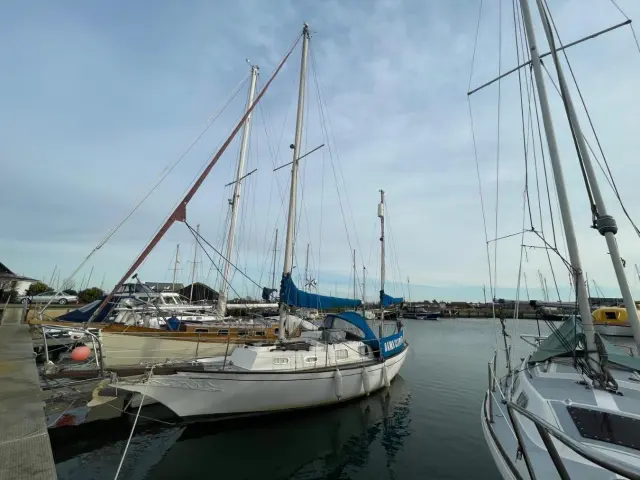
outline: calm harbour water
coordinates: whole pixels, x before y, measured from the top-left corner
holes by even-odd
[[[229,478],[244,479],[376,479],[421,478],[437,479],[500,478],[484,441],[480,424],[480,407],[487,381],[487,364],[493,353],[495,342],[495,321],[490,319],[442,319],[437,321],[405,320],[410,350],[402,370],[388,391],[340,406],[289,415],[277,415],[238,422],[212,423],[183,426],[164,425],[143,419],[139,421],[119,478],[124,479]],[[59,480],[113,479],[130,431],[131,420],[126,418],[98,425],[87,425],[83,433],[52,441]],[[519,321],[519,333],[537,334],[536,321]],[[520,356],[529,349],[520,341],[514,350]],[[546,326],[541,324],[542,334],[548,333]]]

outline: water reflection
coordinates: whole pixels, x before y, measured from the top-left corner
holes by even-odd
[[[163,426],[148,420],[141,419],[132,440],[120,478],[135,479],[164,479],[187,478],[196,476],[251,479],[255,478],[268,479],[347,478],[373,461],[380,463],[379,452],[384,455],[384,466],[390,471],[396,456],[403,448],[405,440],[411,433],[410,422],[411,395],[402,377],[398,376],[389,389],[343,405],[287,414],[266,416],[234,421],[191,424],[186,426]],[[52,442],[60,479],[90,478],[94,479],[113,478],[130,430],[130,418],[105,423],[101,428],[89,425],[84,435],[76,429],[67,436],[64,432],[52,432]],[[149,408],[142,411],[148,415],[161,416]],[[164,416],[163,421],[175,420]]]

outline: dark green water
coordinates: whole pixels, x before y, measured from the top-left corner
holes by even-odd
[[[484,442],[480,424],[480,407],[487,381],[487,364],[493,353],[495,342],[495,322],[489,319],[455,319],[434,321],[406,320],[410,350],[403,368],[388,392],[378,394],[334,408],[308,411],[300,414],[271,416],[240,423],[211,423],[178,427],[140,420],[119,477],[127,479],[233,478],[238,479],[389,479],[422,478],[437,479],[500,478]],[[58,474],[60,480],[113,479],[130,431],[130,421],[123,419],[96,426],[77,436],[53,442]],[[537,333],[536,321],[519,321],[519,333]],[[528,351],[521,341],[516,348],[518,354]]]

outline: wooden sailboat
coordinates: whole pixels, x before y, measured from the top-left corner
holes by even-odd
[[[380,323],[380,336],[376,335],[363,317],[355,312],[345,312],[326,316],[319,331],[303,333],[300,338],[287,338],[286,320],[291,307],[310,308],[360,307],[361,301],[313,294],[298,290],[292,279],[294,231],[294,221],[296,217],[297,173],[302,141],[302,125],[305,91],[309,28],[305,23],[302,33],[302,54],[297,116],[291,176],[290,196],[283,271],[280,293],[280,317],[279,340],[276,345],[247,345],[237,347],[226,361],[217,363],[208,359],[201,359],[190,366],[175,366],[170,374],[149,372],[137,378],[118,378],[110,385],[116,389],[147,395],[166,406],[182,417],[191,417],[205,415],[223,416],[273,412],[327,405],[362,396],[389,385],[404,363],[408,349],[403,325],[393,322],[395,331],[390,335],[383,336],[384,322]],[[387,298],[384,292],[384,241],[382,241],[382,286],[380,297],[383,305]]]
[[[569,264],[576,290],[579,315],[571,318],[540,343],[538,348],[513,367],[507,352],[507,375],[497,379],[495,358],[489,365],[489,383],[481,410],[481,425],[490,451],[503,478],[508,479],[562,478],[593,479],[640,478],[640,437],[637,430],[640,420],[640,359],[622,351],[599,336],[595,331],[583,271],[561,164],[528,0],[519,0],[547,142],[569,255]],[[636,342],[640,344],[640,324],[615,238],[617,227],[614,219],[607,212],[559,59],[549,13],[542,0],[535,0],[549,45],[558,80],[560,92],[593,203],[594,226],[606,240]]]

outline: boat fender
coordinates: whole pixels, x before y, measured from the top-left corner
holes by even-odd
[[[343,395],[342,382],[342,376],[339,370],[340,369],[336,369],[334,375],[334,380],[335,392],[336,396],[339,400],[341,399]]]
[[[387,369],[386,362],[384,362],[382,367],[383,381],[385,387],[388,388],[390,387],[390,383],[388,374]]]
[[[368,396],[371,390],[370,385],[370,381],[368,373],[366,367],[362,367],[362,381],[363,385],[364,393]]]

